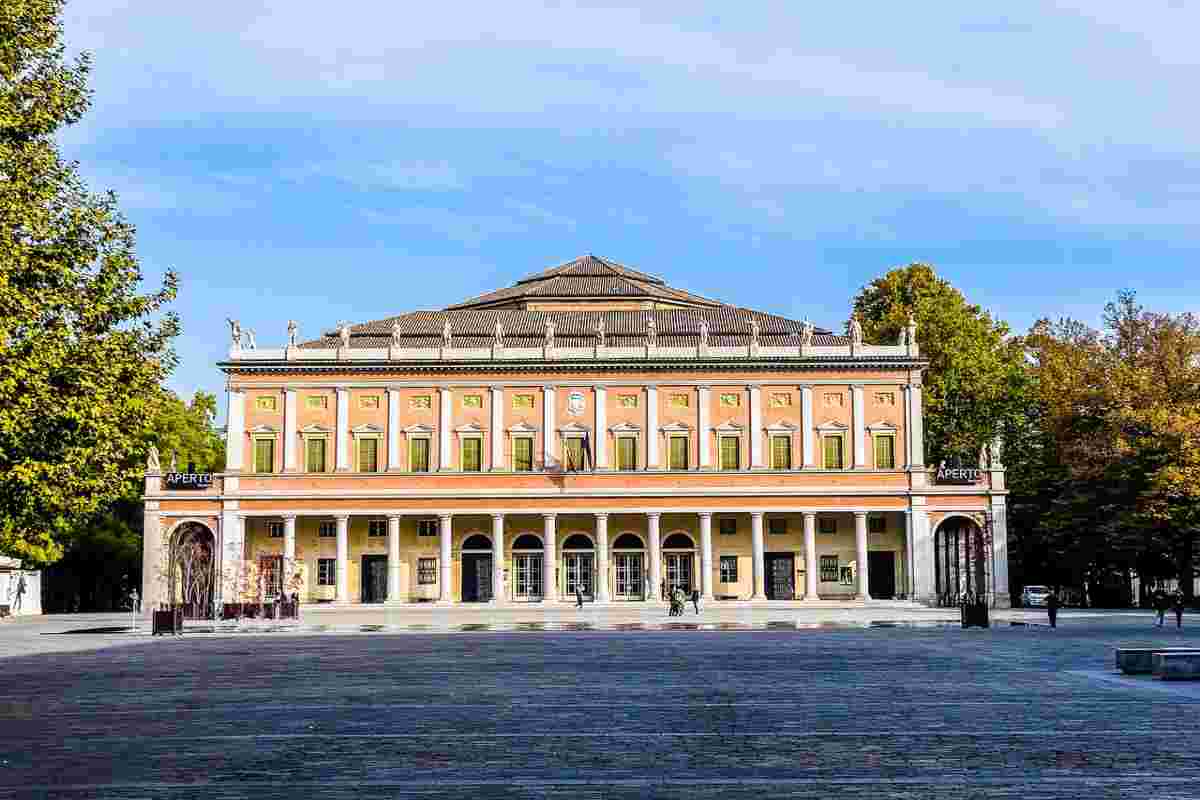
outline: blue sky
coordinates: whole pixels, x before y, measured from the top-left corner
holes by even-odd
[[[560,3],[442,4],[226,0],[187,4],[129,0],[74,0],[65,16],[69,47],[94,52],[94,110],[61,138],[95,189],[113,188],[138,231],[139,251],[150,282],[171,266],[182,275],[180,366],[170,385],[179,392],[222,391],[222,375],[213,366],[227,346],[227,315],[255,330],[261,347],[282,344],[289,317],[310,337],[343,318],[361,322],[416,308],[440,307],[589,251],[665,277],[669,283],[729,302],[836,327],[856,289],[893,266],[928,260],[970,298],[1022,330],[1039,316],[1071,315],[1097,325],[1102,304],[1120,287],[1134,287],[1148,306],[1171,311],[1196,310],[1200,289],[1200,178],[1198,5],[1184,2],[1010,2],[994,13],[960,4],[654,3],[647,7]]]

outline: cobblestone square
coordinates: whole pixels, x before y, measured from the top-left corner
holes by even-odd
[[[690,630],[232,635],[190,635],[174,639],[76,635],[64,650],[46,630],[44,650],[0,659],[0,798],[536,797],[1047,798],[1195,798],[1200,796],[1200,685],[1118,677],[1112,666],[1117,644],[1198,644],[1194,630],[1154,630],[1147,615],[1114,614],[1075,618],[1067,613],[1060,628],[1004,626],[966,631],[950,626],[719,631]],[[0,652],[19,629],[0,625]]]

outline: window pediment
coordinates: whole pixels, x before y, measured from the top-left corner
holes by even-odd
[[[743,426],[731,420],[728,420],[713,428],[716,433],[726,435],[739,435],[743,433],[745,429]]]
[[[472,422],[458,427],[453,430],[460,436],[465,435],[481,435],[485,432],[483,427],[474,422]]]
[[[248,433],[253,434],[274,434],[278,433],[278,429],[269,425],[261,424],[249,429]]]
[[[414,424],[403,429],[404,433],[410,436],[417,435],[419,436],[430,435],[434,432],[433,427],[421,424]]]
[[[641,432],[641,428],[635,424],[628,422],[622,422],[609,428],[610,432],[617,434],[636,434]]]
[[[563,436],[581,436],[590,434],[591,429],[573,422],[558,428],[559,434]]]
[[[846,432],[850,427],[837,421],[830,420],[816,427],[821,432],[837,433]]]
[[[665,433],[687,433],[691,431],[691,427],[682,422],[674,422],[660,427],[660,430]]]
[[[866,430],[873,432],[880,432],[893,433],[897,431],[897,427],[890,423],[882,420],[866,426]]]
[[[362,424],[351,429],[351,433],[355,435],[381,435],[384,431],[382,427],[372,424]]]
[[[791,422],[784,420],[780,420],[766,427],[765,430],[771,433],[786,434],[793,433],[800,428]]]
[[[320,435],[332,433],[332,429],[318,424],[312,424],[307,426],[306,426],[300,430],[300,434],[305,434]]]
[[[530,435],[534,434],[538,431],[537,427],[529,424],[524,421],[521,421],[507,429],[510,434],[525,434]]]

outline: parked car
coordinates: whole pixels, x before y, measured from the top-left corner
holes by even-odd
[[[1050,591],[1048,587],[1040,585],[1025,586],[1021,597],[1022,607],[1045,607]]]

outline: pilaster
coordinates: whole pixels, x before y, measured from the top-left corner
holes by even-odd
[[[610,601],[608,560],[608,514],[602,513],[595,514],[596,546],[596,598],[598,602],[605,603]]]
[[[349,445],[350,440],[349,433],[349,390],[343,387],[337,387],[335,391],[336,395],[336,471],[345,472],[350,470]]]
[[[453,459],[451,453],[451,437],[453,393],[449,387],[441,387],[439,391],[439,425],[438,434],[439,438],[438,471],[446,472],[453,470]]]
[[[387,468],[389,472],[397,472],[402,470],[400,443],[401,439],[400,412],[400,390],[393,388],[387,388],[388,408],[387,439]]]
[[[339,515],[335,517],[336,523],[336,575],[335,598],[338,603],[345,603],[349,601],[349,585],[348,566],[349,562],[348,547],[348,525],[349,517],[345,515]]]
[[[856,554],[856,587],[857,591],[855,599],[865,601],[871,599],[868,588],[869,584],[868,550],[867,541],[867,511],[854,511]]]
[[[244,469],[245,421],[245,393],[239,389],[229,388],[228,393],[228,411],[226,443],[226,472],[241,473]]]
[[[701,543],[701,590],[703,599],[709,600],[713,598],[712,534],[712,512],[701,512],[698,513]]]
[[[452,543],[453,531],[452,524],[453,518],[451,514],[439,514],[439,575],[438,598],[440,603],[450,603],[452,599],[451,589],[452,567]]]
[[[710,429],[710,387],[701,385],[698,389],[698,461],[699,469],[703,470],[712,468],[710,449],[711,440],[713,435]]]
[[[763,455],[764,434],[762,420],[761,387],[755,383],[748,387],[750,408],[749,425],[751,468],[760,469],[765,467]]]
[[[593,454],[594,466],[596,470],[607,470],[609,466],[608,458],[607,411],[607,403],[606,388],[602,385],[596,385],[594,389],[594,429]]]
[[[858,469],[865,469],[869,467],[866,459],[865,450],[864,388],[862,385],[851,385],[852,413],[853,457],[853,468]]]
[[[764,512],[751,512],[752,550],[752,578],[753,582],[751,600],[760,600],[765,599],[764,584],[764,540],[763,536],[764,520]]]
[[[802,439],[802,468],[807,469],[815,467],[814,456],[814,442],[816,434],[813,416],[813,391],[811,385],[802,385],[801,389]]]
[[[544,520],[543,581],[543,602],[556,602],[559,598],[557,579],[556,542],[556,513],[546,513],[542,515]]]
[[[491,472],[505,470],[504,453],[503,413],[504,393],[501,387],[492,387],[490,392],[491,410],[491,424],[489,433],[491,444]]]
[[[650,562],[648,572],[651,585],[646,600],[651,601],[660,601],[662,597],[662,573],[661,568],[662,564],[660,534],[660,514],[656,512],[647,513],[647,525],[649,544],[649,558]]]
[[[659,465],[658,447],[660,434],[658,427],[658,392],[656,386],[646,386],[646,470],[657,469]],[[655,585],[654,589],[657,593],[660,589]]]
[[[297,392],[293,389],[284,389],[283,447],[284,467],[284,472],[297,472]]]

